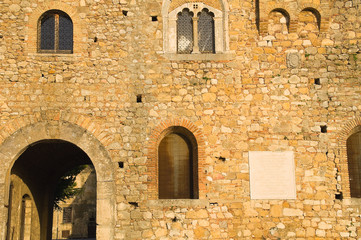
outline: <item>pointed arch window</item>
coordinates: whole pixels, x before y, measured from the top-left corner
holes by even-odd
[[[205,8],[201,11],[199,11],[197,6],[195,3],[193,6],[193,13],[187,8],[183,9],[177,16],[177,52],[182,54],[199,53],[215,53],[215,43],[214,14]],[[197,13],[197,17],[194,17],[194,12]]]
[[[350,136],[347,140],[347,156],[348,162],[349,180],[351,197],[356,198],[361,198],[361,129],[357,129],[357,131]]]
[[[64,12],[57,10],[51,10],[44,13],[40,18],[38,24],[38,52],[47,53],[73,53],[73,23],[70,17]]]
[[[191,53],[193,49],[193,22],[192,17],[193,19],[193,13],[191,13],[187,8],[178,14],[177,25],[177,45],[178,53]]]
[[[198,38],[199,44],[198,42],[200,52],[203,53],[214,53],[215,51],[215,43],[214,18],[214,14],[207,9],[203,9],[198,15]]]
[[[166,134],[159,144],[158,151],[159,199],[193,199],[198,198],[198,179],[197,146],[195,138],[192,133],[184,128],[174,126],[168,134]]]

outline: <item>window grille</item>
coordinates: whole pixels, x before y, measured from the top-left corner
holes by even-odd
[[[63,210],[63,223],[71,223],[72,221],[72,207],[64,207]]]
[[[190,12],[189,9],[185,9],[180,13],[178,14],[177,25],[177,43],[178,53],[183,53],[188,54],[192,52],[193,48],[193,22],[192,18],[194,14]]]
[[[73,25],[72,21],[69,16],[65,13],[60,11],[56,11],[52,10],[47,12],[43,14],[39,22],[38,32],[39,30],[38,39],[38,46],[39,52],[50,53],[72,53],[73,49]]]
[[[199,13],[198,26],[198,36],[199,44],[198,42],[200,52],[203,53],[214,53],[215,51],[215,43],[214,22],[214,18],[213,20],[214,15],[206,9],[204,9]]]
[[[351,197],[357,198],[361,198],[361,132],[357,132],[353,134],[347,139],[347,153],[348,163],[349,177],[350,189]]]

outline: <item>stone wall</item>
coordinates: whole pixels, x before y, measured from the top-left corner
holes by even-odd
[[[169,60],[163,53],[162,0],[134,0],[74,0],[54,1],[40,0],[14,1],[0,0],[0,141],[5,143],[20,131],[26,137],[25,127],[40,122],[49,124],[47,136],[75,138],[68,134],[52,133],[52,125],[67,122],[80,126],[88,134],[98,139],[112,160],[113,165],[97,163],[98,169],[106,170],[114,174],[116,208],[114,239],[180,239],[327,238],[332,239],[343,238],[356,239],[360,237],[360,201],[350,198],[345,142],[352,129],[360,124],[361,25],[360,0],[323,2],[313,1],[291,1],[284,6],[276,1],[245,1],[229,0],[229,47],[235,56],[226,60],[181,61]],[[156,172],[151,151],[157,151],[151,141],[164,126],[184,124],[196,135],[201,136],[203,147],[199,176],[200,186],[198,200],[157,200]],[[250,200],[248,151],[293,151],[295,155],[297,200]],[[36,52],[36,38],[37,15],[54,8],[67,12],[74,22],[74,54],[41,54]],[[10,158],[3,146],[0,161],[7,169],[0,170],[0,238],[5,239],[6,222],[7,176],[16,157]],[[319,26],[314,9],[321,15]],[[118,168],[118,162],[124,162],[124,168]],[[142,102],[137,102],[137,95],[142,95]],[[158,15],[158,21],[151,21],[154,15]],[[344,199],[335,199],[342,192]]]

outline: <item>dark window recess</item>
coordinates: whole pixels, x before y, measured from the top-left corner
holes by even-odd
[[[158,20],[157,16],[151,16],[151,18],[153,22],[158,21]]]
[[[360,131],[351,135],[347,140],[347,155],[348,165],[349,177],[350,189],[351,197],[356,198],[361,198],[361,133]]]
[[[325,125],[323,126],[321,126],[321,133],[327,133],[327,126]]]
[[[182,128],[175,128],[175,131],[165,136],[161,141],[158,148],[159,173],[159,199],[191,199],[198,198],[198,182],[197,151],[197,147],[195,137],[189,132]]]
[[[122,14],[125,16],[127,16],[128,12],[129,11],[123,10],[122,9]]]
[[[198,26],[198,33],[199,49],[201,53],[214,53],[215,51],[215,40],[214,19],[214,14],[210,12],[206,9],[199,13]]]
[[[317,85],[321,85],[320,80],[319,78],[315,78],[314,80],[314,84]]]
[[[124,162],[118,162],[119,169],[120,168],[124,168]]]
[[[39,22],[39,26],[38,31],[40,31],[39,36],[38,43],[39,52],[50,53],[72,53],[73,49],[73,25],[72,21],[69,16],[65,13],[60,11],[52,11],[54,10],[44,13]]]
[[[343,193],[341,192],[339,192],[335,194],[335,199],[340,200],[344,199],[343,198]]]
[[[97,42],[98,40],[98,38],[96,37],[94,37],[94,42]]]
[[[63,210],[63,223],[71,223],[72,221],[72,207],[64,207]]]
[[[180,53],[188,54],[192,52],[193,48],[193,22],[192,18],[194,14],[190,12],[189,9],[184,9],[183,11],[178,14],[177,25],[177,52]]]
[[[66,239],[70,237],[70,230],[63,230],[62,233],[62,238],[66,238]]]
[[[138,94],[136,98],[137,102],[137,103],[141,103],[142,101],[142,96],[140,93],[139,96]]]

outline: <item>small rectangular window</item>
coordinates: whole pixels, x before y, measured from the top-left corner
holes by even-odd
[[[72,207],[64,207],[63,210],[63,223],[71,223],[72,221]]]

